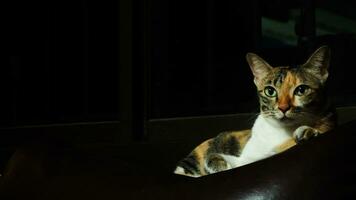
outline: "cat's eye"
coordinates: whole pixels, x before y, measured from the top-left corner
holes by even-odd
[[[273,87],[269,86],[267,86],[266,88],[265,86],[264,92],[266,96],[271,97],[276,97],[277,96],[277,92]]]
[[[310,87],[306,85],[301,85],[297,87],[294,91],[294,95],[301,96],[305,95],[308,91],[309,91]]]

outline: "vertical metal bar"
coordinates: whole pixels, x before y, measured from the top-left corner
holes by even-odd
[[[151,18],[151,1],[149,0],[143,0],[143,12],[144,14],[143,19],[144,27],[143,25],[144,32],[143,30],[144,36],[143,35],[144,44],[143,42],[144,48],[144,67],[143,88],[143,93],[144,97],[143,108],[143,138],[145,138],[149,137],[149,120],[151,112],[151,96],[150,98],[151,90],[151,55],[152,57],[151,50]]]
[[[253,43],[252,45],[253,49],[259,49],[261,45],[262,33],[262,21],[261,8],[259,2],[259,0],[252,0],[252,6],[250,7],[253,13],[252,12],[253,20],[253,32],[252,30],[253,38]]]
[[[18,90],[19,88],[18,83],[20,80],[21,61],[21,57],[19,56],[10,56],[11,74],[11,82],[12,80],[11,89],[11,98],[10,100],[12,105],[11,108],[12,109],[8,112],[11,112],[11,119],[10,119],[8,124],[5,125],[9,126],[13,126],[17,125],[18,121],[17,117],[18,111],[17,107],[18,105]]]
[[[132,36],[133,32],[132,21],[132,0],[120,0],[119,3],[119,53],[118,57],[119,61],[119,110],[119,118],[121,126],[121,132],[118,136],[116,142],[129,141],[132,139],[133,119],[133,102],[132,104],[133,96],[132,91],[133,87],[132,72]]]
[[[298,47],[300,51],[305,53],[308,54],[312,51],[313,47],[313,40],[315,39],[316,33],[315,12],[315,1],[313,0],[303,0],[302,3],[301,7],[300,20],[298,25],[297,28],[298,39]]]
[[[252,44],[247,47],[250,48],[254,50],[260,49],[261,48],[262,34],[262,21],[261,6],[259,2],[259,0],[252,0],[250,4],[248,4],[248,9],[250,9],[251,13],[249,16],[252,17],[252,31],[251,32],[253,40],[252,39]]]
[[[209,109],[213,104],[215,86],[216,86],[215,82],[215,78],[214,73],[215,75],[214,60],[214,31],[215,25],[214,27],[215,14],[214,16],[215,10],[215,1],[213,0],[208,0],[206,3],[206,38],[205,67],[204,71],[205,79],[205,89],[206,87],[205,94],[203,100],[205,109]]]
[[[149,76],[150,72],[149,67],[150,58],[149,51],[149,37],[148,28],[150,23],[148,14],[149,8],[147,0],[134,0],[133,15],[133,28],[134,32],[133,37],[133,91],[133,134],[134,140],[139,141],[143,139],[148,136],[147,129],[148,113],[148,109],[149,99],[148,97],[149,93],[148,91],[150,87],[149,80]]]
[[[84,78],[83,85],[83,106],[83,113],[82,113],[85,118],[86,119],[90,117],[89,108],[89,57],[89,14],[87,1],[83,0],[82,0],[83,18],[83,69],[83,74]]]
[[[132,37],[132,138],[134,141],[138,141],[142,139],[143,125],[142,127],[143,119],[142,115],[143,103],[142,105],[143,97],[142,93],[143,89],[142,86],[143,82],[142,77],[143,79],[143,68],[142,68],[144,61],[142,50],[142,33],[142,14],[143,16],[142,9],[142,0],[133,0],[132,11],[132,28],[133,32]]]

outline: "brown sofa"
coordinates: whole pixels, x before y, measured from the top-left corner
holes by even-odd
[[[326,134],[295,147],[277,156],[236,169],[200,178],[190,178],[171,174],[175,162],[187,149],[181,144],[170,144],[166,146],[148,145],[143,144],[135,146],[115,148],[95,153],[82,151],[77,149],[53,147],[49,145],[39,145],[20,148],[14,153],[8,163],[7,169],[1,179],[1,199],[87,199],[193,199],[247,199],[352,199],[356,198],[356,156],[354,155],[356,146],[356,121],[351,121]]]

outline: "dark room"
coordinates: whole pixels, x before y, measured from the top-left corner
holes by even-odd
[[[77,1],[11,1],[4,3],[3,34],[5,57],[3,63],[0,122],[0,199],[76,200],[149,199],[279,200],[290,199],[356,199],[356,158],[353,154],[356,143],[356,52],[356,2],[331,0],[268,0],[223,1],[133,0],[103,1],[81,0]]]

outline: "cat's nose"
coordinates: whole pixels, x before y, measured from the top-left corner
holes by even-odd
[[[282,111],[283,113],[287,112],[290,108],[290,105],[288,104],[279,104],[278,107],[278,109]]]

